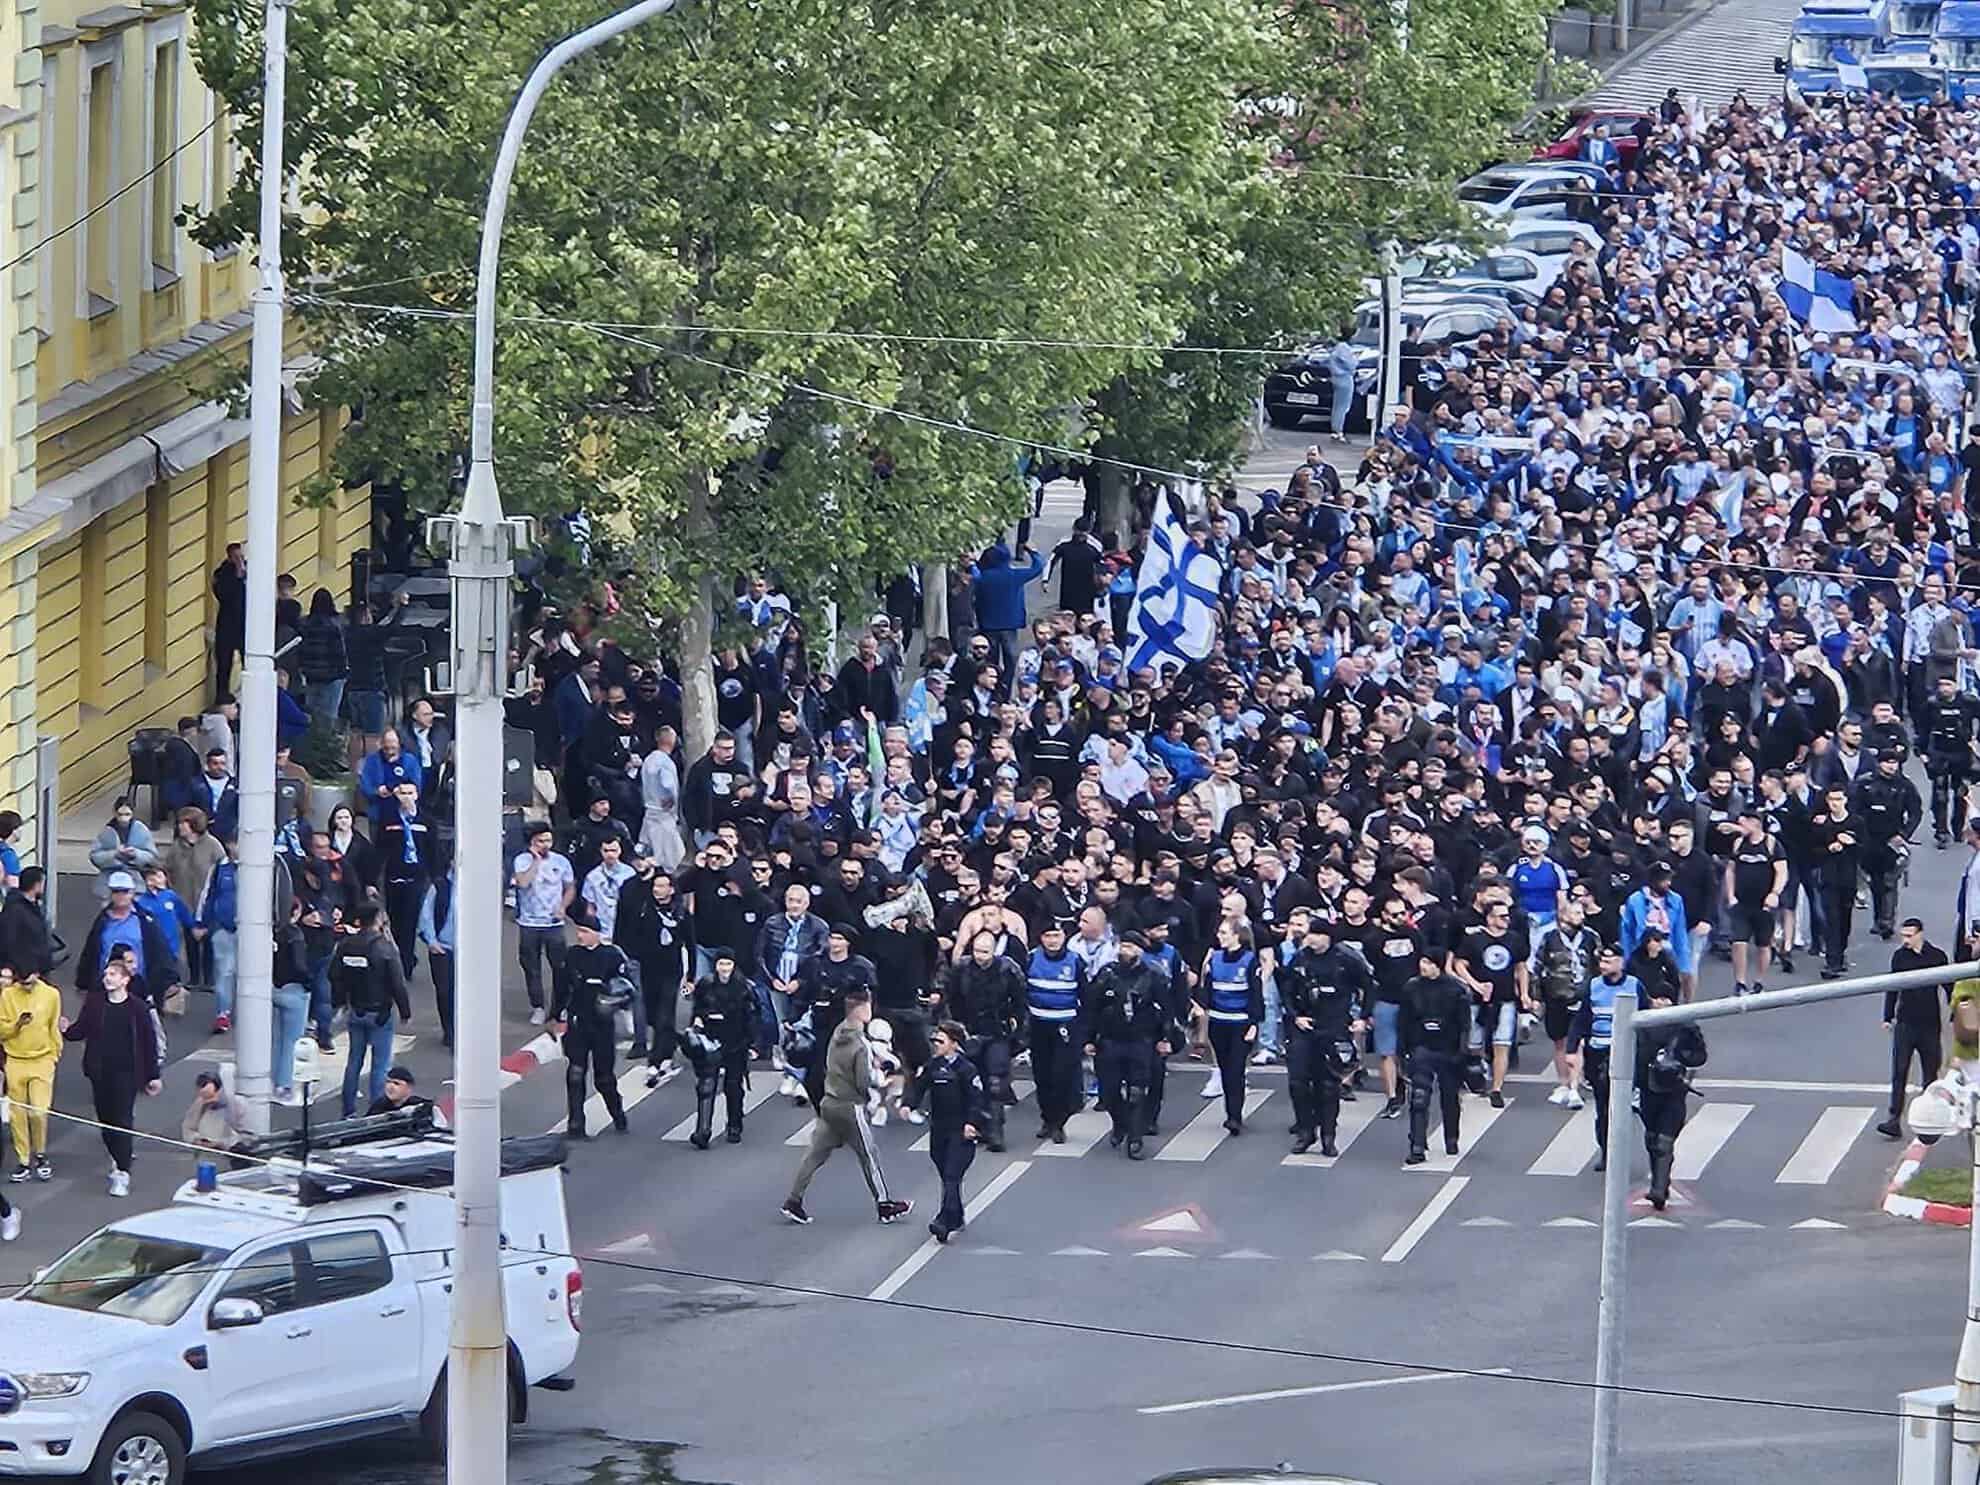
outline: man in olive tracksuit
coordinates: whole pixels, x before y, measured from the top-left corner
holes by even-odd
[[[809,1145],[781,1211],[793,1223],[808,1224],[812,1219],[803,1206],[803,1197],[815,1173],[839,1146],[851,1147],[875,1201],[879,1222],[891,1223],[908,1214],[913,1202],[889,1197],[865,1110],[872,1083],[872,1067],[865,1029],[872,1016],[872,994],[861,987],[844,993],[844,1016],[823,1052],[825,1065],[824,1082]]]

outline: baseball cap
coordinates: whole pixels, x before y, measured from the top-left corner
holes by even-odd
[[[130,872],[121,870],[110,873],[106,884],[107,890],[112,892],[123,891],[135,892],[138,888],[138,883]]]

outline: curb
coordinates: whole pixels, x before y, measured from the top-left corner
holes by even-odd
[[[1916,1173],[1924,1159],[1926,1148],[1922,1142],[1914,1141],[1907,1149],[1888,1186],[1881,1207],[1887,1215],[1928,1224],[1965,1228],[1972,1226],[1972,1208],[1905,1196],[1901,1192]]]

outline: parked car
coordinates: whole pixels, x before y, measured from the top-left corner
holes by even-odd
[[[1505,300],[1485,295],[1444,295],[1437,284],[1423,295],[1406,295],[1402,311],[1405,337],[1427,344],[1469,343],[1492,329],[1510,313]],[[1328,359],[1334,342],[1317,342],[1267,375],[1263,401],[1268,420],[1277,428],[1297,428],[1308,418],[1330,420],[1334,389]],[[1368,429],[1367,400],[1380,376],[1381,312],[1379,300],[1368,300],[1358,307],[1350,340],[1357,350],[1354,403],[1349,409],[1346,426],[1355,432]]]
[[[1632,162],[1638,149],[1638,141],[1633,131],[1639,122],[1647,120],[1654,125],[1656,116],[1644,110],[1617,108],[1592,109],[1580,108],[1571,111],[1565,129],[1555,140],[1535,145],[1533,160],[1580,160],[1584,140],[1598,127],[1605,127],[1621,164],[1626,167]]]
[[[1594,219],[1599,192],[1609,188],[1609,176],[1601,168],[1578,161],[1550,161],[1537,163],[1502,165],[1483,170],[1459,185],[1456,195],[1489,222],[1544,219],[1587,221]]]

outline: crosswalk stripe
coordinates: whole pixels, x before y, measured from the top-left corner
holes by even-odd
[[[1223,1125],[1225,1110],[1220,1098],[1203,1110],[1157,1152],[1154,1158],[1158,1161],[1205,1162],[1219,1145],[1231,1137]],[[1248,1089],[1244,1095],[1243,1114],[1247,1120],[1272,1095],[1268,1089]]]
[[[1577,1176],[1587,1167],[1595,1153],[1595,1110],[1590,1104],[1578,1111],[1564,1124],[1540,1156],[1528,1167],[1527,1174],[1541,1176]]]
[[[1284,1156],[1280,1163],[1285,1166],[1330,1168],[1346,1155],[1348,1149],[1379,1116],[1383,1104],[1367,1099],[1359,1099],[1355,1103],[1342,1105],[1337,1127],[1336,1146],[1342,1155],[1334,1157],[1313,1153]]]
[[[1429,1145],[1435,1152],[1421,1165],[1408,1167],[1411,1171],[1448,1174],[1466,1157],[1515,1100],[1509,1096],[1505,1100],[1506,1108],[1495,1108],[1483,1100],[1471,1101],[1460,1118],[1459,1150],[1455,1155],[1444,1153],[1440,1137],[1441,1130],[1431,1135]]]
[[[1111,1131],[1112,1123],[1110,1116],[1104,1112],[1096,1110],[1086,1110],[1072,1116],[1066,1123],[1066,1143],[1062,1145],[1048,1141],[1040,1142],[1035,1152],[1039,1157],[1074,1158],[1084,1155]]]
[[[645,1064],[621,1072],[616,1081],[621,1100],[628,1113],[654,1092],[645,1086]],[[594,1092],[587,1100],[584,1111],[587,1131],[595,1132],[611,1122],[602,1093]],[[568,1125],[568,1118],[557,1121],[550,1133],[566,1132]]]
[[[795,1147],[808,1146],[813,1131],[818,1120],[814,1117],[809,1119],[784,1141],[786,1146]]]
[[[1020,1103],[1033,1091],[1033,1084],[1028,1081],[1012,1079],[1011,1084],[1012,1091]],[[931,1147],[931,1136],[925,1133],[911,1144],[910,1151],[927,1153]],[[800,1143],[794,1138],[789,1143]]]
[[[1829,1180],[1856,1139],[1876,1112],[1872,1107],[1831,1106],[1825,1110],[1776,1178],[1776,1184],[1820,1185]]]
[[[1687,1122],[1678,1139],[1673,1162],[1672,1175],[1676,1180],[1691,1181],[1700,1178],[1709,1164],[1727,1143],[1753,1109],[1751,1104],[1707,1102]]]
[[[779,1071],[767,1070],[750,1071],[743,1101],[745,1116],[774,1096],[783,1076]],[[662,1140],[685,1143],[693,1132],[695,1125],[695,1114],[691,1113],[664,1133]],[[718,1116],[726,1106],[723,1096],[717,1093],[717,1110]]]

